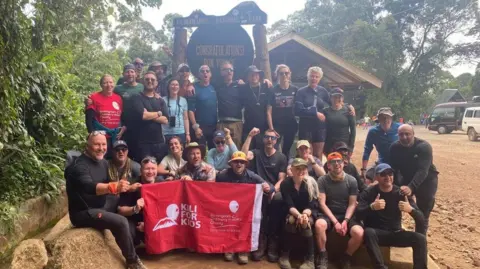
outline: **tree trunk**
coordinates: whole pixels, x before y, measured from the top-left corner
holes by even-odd
[[[270,66],[268,49],[267,42],[267,38],[266,34],[267,34],[265,25],[261,24],[258,24],[253,26],[253,35],[255,47],[255,58],[254,62],[256,66],[260,69],[264,71],[266,79],[272,81],[271,70]]]
[[[172,70],[172,74],[175,74],[178,67],[181,63],[186,63],[187,57],[186,58],[187,42],[187,30],[184,28],[176,28],[174,34],[173,56]]]

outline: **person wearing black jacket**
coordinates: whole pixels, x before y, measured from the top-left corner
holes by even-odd
[[[423,269],[427,268],[427,253],[426,238],[423,234],[424,223],[424,217],[422,213],[418,208],[411,197],[402,194],[398,186],[393,185],[393,169],[387,163],[382,163],[375,167],[375,179],[379,184],[370,187],[360,194],[359,199],[359,203],[356,210],[356,219],[363,220],[365,228],[364,233],[364,241],[374,269],[387,269],[380,250],[380,246],[395,247],[413,247],[413,269]],[[402,212],[408,213],[414,218],[416,226],[416,232],[402,230],[401,222],[402,218]]]
[[[140,184],[131,184],[126,180],[121,180],[117,182],[109,182],[108,175],[108,165],[106,160],[104,160],[107,144],[105,133],[100,131],[95,131],[89,134],[87,141],[87,147],[84,153],[75,159],[74,162],[66,167],[64,174],[66,181],[66,189],[68,200],[68,208],[70,220],[74,227],[81,228],[86,228],[88,227],[100,230],[110,229],[127,263],[128,269],[146,269],[135,252],[133,239],[130,235],[128,222],[126,218],[115,213],[109,212],[104,209],[107,194],[118,194],[127,192],[136,191],[140,186]]]
[[[251,171],[247,169],[248,161],[245,152],[238,151],[234,152],[229,162],[230,168],[226,169],[219,173],[216,177],[216,182],[225,183],[255,184],[262,184],[262,187],[265,194],[263,202],[265,202],[269,199],[267,195],[273,193],[274,189],[273,185],[272,185],[264,180],[258,175]],[[238,253],[238,264],[248,264],[248,253]],[[234,257],[234,253],[224,253],[225,261],[233,261]]]
[[[408,196],[415,195],[417,204],[425,218],[425,226],[424,233],[427,232],[430,214],[434,206],[436,193],[438,184],[438,172],[433,162],[432,146],[426,141],[418,138],[414,136],[414,131],[412,125],[404,124],[399,127],[398,132],[399,140],[390,146],[391,165],[395,172],[395,184],[399,186],[402,193]]]

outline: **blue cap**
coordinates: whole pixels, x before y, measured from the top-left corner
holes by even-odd
[[[224,131],[220,130],[216,130],[218,131],[215,131],[213,137],[214,139],[219,138],[225,138],[225,136],[226,136]]]
[[[387,170],[391,170],[393,171],[392,167],[386,163],[380,163],[382,164],[378,164],[375,168],[375,174],[379,174]]]

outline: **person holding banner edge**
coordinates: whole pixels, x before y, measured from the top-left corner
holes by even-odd
[[[188,144],[183,152],[184,156],[183,159],[187,161],[185,165],[177,171],[177,177],[181,180],[194,181],[200,181],[215,182],[216,172],[213,166],[210,165],[203,161],[205,157],[205,145],[199,144],[197,142],[193,142]]]

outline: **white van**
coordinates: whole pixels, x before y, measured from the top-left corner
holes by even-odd
[[[469,139],[471,141],[476,141],[480,135],[480,107],[470,107],[465,110],[465,111],[462,124],[462,130],[466,131]]]

